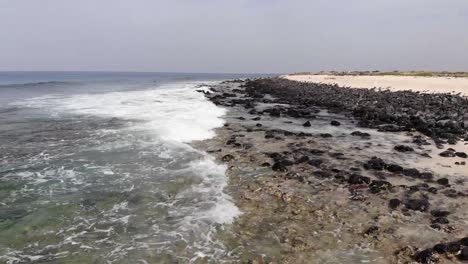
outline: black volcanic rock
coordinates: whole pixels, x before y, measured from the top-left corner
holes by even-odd
[[[409,209],[417,211],[421,211],[423,212],[427,211],[429,207],[429,203],[427,200],[423,199],[411,199],[405,202],[405,204],[406,208]]]
[[[443,138],[448,144],[466,137],[468,128],[465,124],[465,113],[468,113],[468,100],[460,95],[450,94],[438,94],[420,93],[408,91],[382,91],[371,89],[345,88],[332,84],[296,82],[281,78],[267,78],[246,81],[245,92],[252,98],[263,97],[264,94],[270,94],[283,103],[288,103],[298,106],[324,107],[330,109],[350,113],[359,121],[359,125],[384,131],[418,131],[432,138]]]
[[[341,123],[335,120],[332,120],[330,124],[333,126],[340,126],[341,124]]]
[[[389,206],[391,209],[395,209],[401,204],[401,200],[394,198],[396,199],[391,199],[389,202]]]
[[[394,147],[395,150],[401,152],[409,152],[414,151],[414,149],[408,146],[404,145],[398,145]]]
[[[353,174],[349,177],[348,182],[348,183],[353,184],[369,184],[370,182],[370,178],[365,176],[362,176],[357,174]]]

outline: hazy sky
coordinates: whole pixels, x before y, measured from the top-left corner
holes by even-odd
[[[220,72],[262,72],[266,73],[329,70],[390,70],[399,69],[468,71],[468,0],[124,0],[0,0],[0,70],[100,70],[133,71]]]

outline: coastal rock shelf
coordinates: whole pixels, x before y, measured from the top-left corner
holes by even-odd
[[[242,261],[262,263],[349,263],[362,262],[381,263],[430,262],[456,263],[466,259],[468,227],[468,192],[465,185],[468,172],[466,165],[468,103],[465,97],[447,94],[427,94],[343,88],[335,85],[299,83],[283,79],[273,78],[242,81],[238,80],[221,83],[203,92],[214,103],[227,109],[226,125],[218,130],[215,138],[193,144],[211,153],[222,163],[228,164],[229,184],[226,189],[243,213],[232,225],[232,233],[223,238],[226,247]]]

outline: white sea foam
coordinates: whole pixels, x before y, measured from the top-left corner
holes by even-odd
[[[120,118],[130,120],[142,120],[146,122],[136,124],[132,129],[151,131],[163,139],[184,142],[207,139],[214,136],[213,129],[222,125],[223,121],[222,117],[226,111],[205,100],[204,95],[195,91],[196,83],[183,84],[179,83],[153,89],[134,91],[114,92],[98,94],[82,94],[70,96],[48,95],[13,103],[12,105],[46,109],[53,116],[67,113]]]

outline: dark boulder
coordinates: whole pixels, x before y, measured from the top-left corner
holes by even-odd
[[[311,127],[311,125],[310,121],[306,121],[303,125],[305,127]]]
[[[446,178],[440,178],[442,179],[438,179],[437,182],[438,184],[445,185],[445,186],[449,185],[449,180]]]
[[[277,162],[273,164],[272,169],[272,170],[280,172],[284,172],[288,171],[287,167],[280,162]]]
[[[429,264],[434,262],[436,259],[434,255],[434,253],[432,249],[428,249],[421,251],[414,256],[414,258],[417,262],[425,264]]]
[[[312,166],[319,167],[323,162],[322,160],[318,159],[312,159],[308,161],[308,164]]]
[[[297,164],[304,163],[309,161],[309,157],[307,156],[301,156],[301,157],[295,160],[296,165]]]
[[[367,169],[382,170],[384,169],[386,164],[385,163],[382,159],[376,157],[372,157],[365,165],[364,163],[364,168]]]
[[[439,155],[443,157],[455,157],[456,155],[454,151],[450,150],[446,150],[446,151],[441,152]]]
[[[435,217],[445,217],[449,215],[450,213],[449,211],[437,209],[433,209],[435,210],[431,210],[431,215]]]
[[[350,184],[369,184],[370,182],[370,178],[365,176],[362,176],[357,174],[353,174],[349,177],[348,182]]]
[[[455,154],[457,157],[464,158],[468,158],[468,155],[464,152],[455,152]]]
[[[443,243],[439,243],[439,244],[434,245],[433,250],[438,253],[441,254],[449,253],[448,252],[447,244]]]
[[[359,131],[355,131],[350,134],[353,136],[358,136],[362,138],[366,138],[370,137],[370,134],[368,133],[363,132]]]
[[[394,147],[395,150],[401,152],[410,152],[414,151],[414,149],[408,146],[404,145],[398,145]]]
[[[465,237],[461,239],[460,242],[461,245],[468,247],[468,237]]]
[[[432,224],[448,224],[449,222],[449,220],[447,218],[443,217],[439,217],[437,218],[436,218],[432,220]]]
[[[416,169],[412,168],[407,168],[409,169],[405,169],[402,171],[403,175],[410,177],[417,178],[420,176],[420,172]]]
[[[424,212],[428,210],[430,205],[428,201],[429,200],[421,199],[411,199],[405,202],[405,206],[407,209]]]
[[[341,124],[341,123],[335,120],[332,120],[330,124],[333,126],[340,126]]]
[[[391,209],[395,209],[401,204],[401,200],[394,198],[395,199],[391,199],[389,202],[389,206]]]
[[[396,173],[400,173],[405,169],[401,166],[396,164],[390,164],[386,166],[386,169],[391,172]]]
[[[463,261],[468,261],[468,247],[464,247],[461,251],[460,256],[459,254],[458,258]]]

